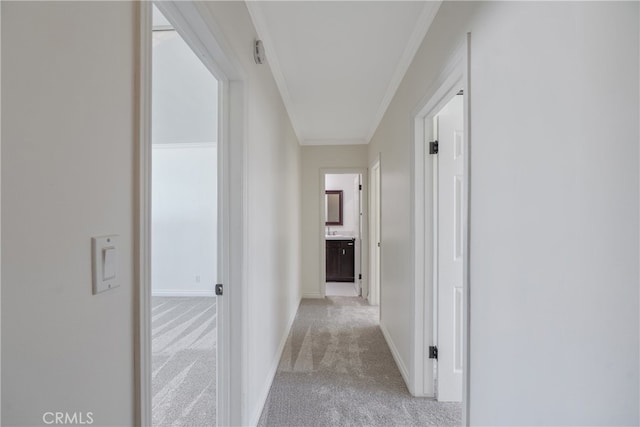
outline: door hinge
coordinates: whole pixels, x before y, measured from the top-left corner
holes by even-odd
[[[429,142],[429,154],[438,154],[438,140]]]
[[[438,350],[436,346],[429,346],[429,359],[438,359]]]
[[[362,274],[359,274],[358,279],[361,280],[362,280]]]
[[[215,294],[218,296],[222,296],[223,294],[223,284],[216,284],[215,287]]]
[[[359,186],[359,190],[362,190],[362,186],[361,183]]]

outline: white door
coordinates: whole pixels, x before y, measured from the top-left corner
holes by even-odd
[[[380,163],[377,162],[371,169],[370,190],[370,233],[370,289],[368,297],[370,305],[378,305],[380,300],[380,231],[380,222],[381,218],[380,209]]]
[[[437,209],[437,292],[437,397],[438,401],[462,401],[463,339],[463,214],[463,167],[464,163],[463,112],[463,95],[456,95],[437,115],[435,128],[438,142]]]

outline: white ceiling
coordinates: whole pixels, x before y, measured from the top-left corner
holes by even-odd
[[[259,36],[264,45],[268,64],[271,68],[300,143],[306,145],[366,144],[371,139],[440,5],[438,1],[260,1],[247,3]]]

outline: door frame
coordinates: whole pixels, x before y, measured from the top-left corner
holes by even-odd
[[[437,232],[434,211],[437,208],[434,189],[434,178],[437,173],[437,159],[427,159],[426,136],[432,132],[432,119],[461,87],[464,91],[464,145],[466,153],[464,161],[463,222],[464,226],[463,237],[463,399],[463,424],[467,426],[469,421],[470,345],[470,294],[469,265],[470,255],[469,240],[470,226],[469,217],[470,209],[471,173],[470,160],[471,148],[470,115],[471,87],[469,78],[470,36],[468,32],[465,41],[455,53],[434,84],[414,111],[414,144],[412,144],[413,164],[413,180],[414,276],[414,318],[415,330],[413,395],[435,397],[437,390],[434,384],[433,362],[428,358],[428,347],[433,344],[435,323],[433,318],[437,302],[434,297],[437,283],[437,262],[434,247]]]
[[[363,298],[369,293],[369,281],[368,277],[369,259],[369,250],[368,245],[369,239],[368,202],[368,172],[367,168],[357,167],[345,168],[321,168],[319,172],[320,176],[319,194],[320,202],[319,228],[318,229],[320,244],[320,257],[319,262],[320,280],[319,287],[322,299],[326,297],[326,261],[325,224],[325,179],[326,175],[339,174],[361,174],[363,190],[361,192],[363,210],[361,219],[363,222],[362,227],[363,233],[360,244],[361,259],[360,272],[362,274],[361,291]],[[356,275],[360,273],[355,272]]]
[[[246,218],[244,214],[245,186],[244,152],[246,129],[246,96],[244,71],[232,61],[232,51],[206,6],[194,2],[163,1],[161,2],[137,2],[138,45],[137,94],[137,115],[139,143],[137,149],[137,205],[135,247],[136,258],[135,273],[139,284],[135,292],[135,316],[137,320],[134,361],[135,379],[135,425],[152,426],[151,402],[151,185],[151,104],[152,62],[152,3],[156,5],[219,82],[218,95],[218,199],[218,282],[225,284],[224,297],[217,297],[217,368],[216,373],[217,425],[240,425],[242,417],[242,375],[246,362],[243,356],[246,324],[243,320],[242,302],[246,287],[244,279],[242,262],[247,247],[244,234]],[[238,332],[232,336],[229,332],[232,325]]]
[[[380,154],[379,152],[370,168],[369,189],[369,214],[370,212],[369,231],[370,241],[369,248],[370,260],[369,264],[370,278],[370,282],[369,303],[373,305],[380,305],[381,301],[380,295],[381,291],[381,267],[380,262],[381,256],[376,258],[376,249],[382,250],[382,247],[376,248],[377,243],[381,241],[381,167]],[[378,241],[375,240],[376,232],[375,227],[377,227]],[[376,169],[378,180],[375,179]],[[381,317],[381,308],[378,314]]]
[[[2,331],[1,323],[2,315],[1,311],[2,279],[1,281],[2,276],[1,272],[2,268],[1,243],[0,246],[0,378],[2,377],[1,348],[2,339],[1,338],[1,329]],[[1,204],[2,206],[1,187],[1,177],[0,180],[0,244],[2,240],[1,214],[2,212]],[[2,419],[1,411],[2,403],[2,397],[1,386],[0,389],[0,422]],[[2,162],[1,159],[2,146],[1,135],[0,131],[0,171]],[[0,47],[1,45],[1,21],[2,23],[1,12],[2,8],[0,5]],[[2,103],[0,102],[0,130],[2,127],[1,123],[2,121],[1,105]],[[0,83],[1,81],[1,62],[2,62],[0,53]],[[2,92],[0,84],[0,101],[2,98],[1,94]],[[2,174],[0,173],[0,178]]]

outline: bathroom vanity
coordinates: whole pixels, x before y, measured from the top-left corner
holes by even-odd
[[[354,282],[355,276],[355,239],[346,237],[337,238],[333,236],[326,239],[326,282]]]

